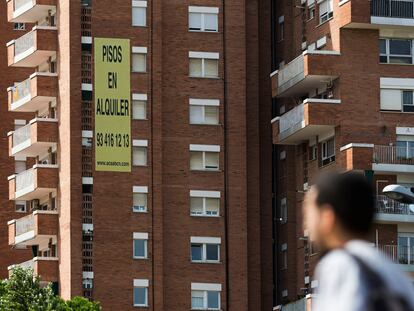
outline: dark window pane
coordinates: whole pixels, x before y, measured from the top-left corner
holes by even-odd
[[[207,256],[207,260],[210,260],[215,261],[219,260],[218,256],[220,255],[218,253],[219,245],[211,244],[207,244],[206,247]]]
[[[412,62],[412,58],[410,57],[396,57],[390,56],[390,61],[389,61],[390,63],[401,64],[411,64]]]
[[[219,307],[219,292],[208,291],[210,292],[207,293],[207,298],[208,308],[214,309],[218,309]]]
[[[146,293],[147,289],[142,287],[137,287],[135,288],[134,289],[134,305],[145,305],[147,304],[146,299]]]
[[[413,92],[411,91],[403,91],[403,105],[413,105]]]
[[[380,63],[387,63],[387,61],[388,63],[387,56],[380,56]]]
[[[380,39],[380,53],[382,54],[386,54],[386,40],[384,39]]]
[[[146,241],[141,239],[137,239],[135,240],[134,241],[134,257],[144,257],[146,256],[145,251],[145,243]]]
[[[191,260],[194,261],[198,261],[202,260],[202,245],[200,244],[192,244],[191,247]]]
[[[389,40],[390,44],[390,54],[397,55],[411,55],[411,40],[391,40],[393,39]]]
[[[92,92],[90,91],[82,91],[82,100],[89,101],[93,100],[92,99]]]

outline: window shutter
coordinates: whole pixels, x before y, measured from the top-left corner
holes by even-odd
[[[401,111],[402,96],[400,90],[386,89],[381,89],[381,93],[380,104],[381,110],[386,110]]]
[[[199,13],[189,13],[189,29],[192,30],[201,30],[201,16],[203,16]]]
[[[216,14],[204,14],[204,30],[207,31],[217,31],[218,29],[218,15]]]
[[[217,77],[218,75],[218,60],[214,59],[206,59],[204,60],[205,72],[205,76],[210,77]]]

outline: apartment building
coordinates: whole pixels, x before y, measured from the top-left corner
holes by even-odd
[[[0,277],[6,277],[16,265],[31,267],[44,282],[52,282],[55,290],[64,298],[83,296],[101,302],[104,310],[267,310],[272,308],[272,223],[270,93],[270,11],[267,4],[258,2],[203,0],[182,1],[140,0],[7,0],[0,3],[1,68],[0,87],[3,91],[0,118],[1,137],[0,168],[1,236]]]
[[[302,220],[301,206],[305,192],[314,181],[317,174],[329,170],[359,170],[371,180],[376,190],[377,204],[376,222],[371,238],[372,246],[381,250],[403,270],[413,275],[414,269],[413,258],[414,209],[410,206],[395,202],[382,195],[383,186],[397,183],[411,188],[414,183],[414,124],[413,107],[414,75],[413,71],[414,3],[410,1],[382,0],[365,1],[357,0],[306,0],[291,2],[282,0],[275,3],[273,24],[275,29],[274,48],[276,55],[274,59],[274,71],[271,75],[272,87],[275,109],[272,124],[276,158],[275,173],[277,200],[276,247],[278,276],[276,282],[278,305],[294,301],[304,309],[307,302],[305,297],[319,285],[312,275],[319,251],[312,246],[301,226]]]

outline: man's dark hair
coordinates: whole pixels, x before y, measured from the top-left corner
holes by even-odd
[[[332,207],[338,221],[343,227],[347,231],[352,234],[365,235],[369,233],[372,225],[375,211],[375,202],[373,189],[372,185],[361,172],[351,171],[343,173],[331,173],[323,175],[319,178],[315,185],[317,191],[316,204],[320,207],[327,204]]]

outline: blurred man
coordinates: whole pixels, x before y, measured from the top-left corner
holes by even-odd
[[[319,282],[319,291],[311,311],[414,311],[414,291],[413,286],[394,264],[385,259],[372,245],[366,241],[370,233],[374,215],[374,207],[375,201],[372,186],[361,173],[353,172],[325,175],[315,184],[305,196],[304,205],[304,226],[308,232],[310,241],[314,242],[322,251],[322,257],[316,269],[316,278]]]

